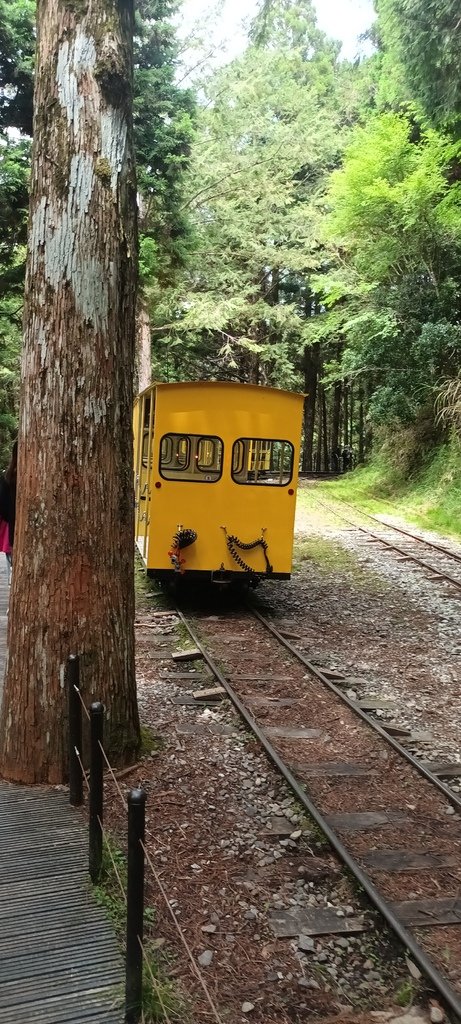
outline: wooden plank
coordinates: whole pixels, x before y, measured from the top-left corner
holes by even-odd
[[[245,703],[251,706],[273,708],[279,708],[290,707],[299,703],[298,699],[292,698],[272,698],[257,695],[245,698]]]
[[[266,682],[270,681],[275,682],[285,682],[290,683],[295,682],[295,678],[284,675],[275,675],[261,672],[257,675],[238,674],[232,673],[229,675],[229,679],[234,682],[242,681],[243,682]]]
[[[414,852],[404,850],[400,851],[372,851],[361,858],[367,868],[380,871],[401,873],[406,872],[434,870],[449,867],[456,867],[458,863],[458,857],[448,854],[435,854],[428,852]]]
[[[310,763],[297,762],[292,765],[293,770],[308,776],[345,777],[352,777],[375,776],[378,774],[377,770],[350,763],[344,763],[326,762]]]
[[[161,671],[158,677],[162,680],[174,682],[180,680],[189,680],[193,684],[209,684],[214,681],[212,676],[204,674],[194,670],[191,670],[184,672],[179,671],[175,672],[169,672]]]
[[[409,819],[407,814],[402,811],[398,810],[396,811],[378,811],[351,813],[340,813],[327,816],[326,820],[331,827],[336,828],[341,831],[359,831],[376,828],[389,825],[400,825],[406,823]]]
[[[396,710],[396,703],[383,697],[370,697],[368,698],[364,698],[358,701],[358,705],[361,709],[366,711],[379,710]]]
[[[280,725],[268,727],[264,730],[267,736],[288,739],[297,739],[301,740],[317,738],[325,734],[319,729],[312,729],[300,727],[293,727]]]
[[[461,763],[453,762],[422,762],[422,766],[427,770],[428,770],[438,777],[455,778],[461,777]]]
[[[176,625],[172,624],[167,627],[169,628],[163,628],[159,622],[145,622],[136,620],[134,624],[138,629],[152,629],[157,631],[155,636],[151,637],[151,641],[155,644],[155,637],[158,637],[160,643],[164,637],[172,634]]]
[[[208,701],[212,701],[217,702],[221,701],[223,697],[227,696],[226,690],[220,686],[216,686],[211,688],[198,690],[193,693],[194,699],[199,702]]]
[[[367,928],[363,917],[347,917],[342,910],[342,916],[338,916],[337,911],[333,908],[317,908],[307,909],[295,908],[297,909],[277,910],[271,911],[268,916],[268,923],[278,938],[294,937],[300,934],[312,936],[331,934],[354,934],[364,932]]]
[[[203,656],[201,651],[197,649],[190,649],[170,653],[171,657],[175,663],[179,663],[202,659]]]
[[[248,644],[249,640],[248,634],[244,635],[241,635],[226,631],[222,631],[218,629],[214,631],[213,639],[217,640],[222,641],[227,644],[227,642],[243,643]]]
[[[161,660],[168,661],[171,657],[171,649],[159,650],[152,650],[150,646],[149,646],[146,652],[143,647],[143,652],[150,660],[163,661]]]
[[[442,925],[461,925],[461,900],[454,897],[452,898],[431,899],[425,900],[394,902],[389,905],[403,925],[414,927],[428,927]]]
[[[383,729],[391,735],[397,738],[404,737],[411,737],[411,729],[402,726],[395,722],[384,722],[384,721],[380,723]]]
[[[189,695],[178,696],[170,698],[171,703],[176,706],[191,707],[191,708],[202,709],[205,707],[211,707],[216,706],[217,701],[213,699],[202,701],[198,701]]]
[[[253,650],[235,650],[226,647],[225,651],[221,651],[222,658],[231,661],[235,660],[257,662],[273,664],[274,660],[274,653],[269,651],[263,651],[256,646]]]
[[[417,743],[429,743],[433,742],[434,738],[432,733],[427,732],[419,731],[412,731],[408,737],[402,737],[402,743],[406,744]]]
[[[51,789],[34,789],[1,784],[0,791],[1,844],[0,849],[0,1016],[2,1024],[82,1024],[100,1020],[112,1024],[122,1024],[124,1013],[122,1003],[124,968],[115,935],[106,914],[95,904],[88,882],[87,829],[79,812],[69,807],[67,794]]]
[[[324,666],[313,663],[313,667],[323,674],[326,678],[332,681],[341,681],[345,679],[344,673],[338,670],[330,669],[324,667]]]

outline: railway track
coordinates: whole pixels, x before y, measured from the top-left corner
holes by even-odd
[[[427,579],[436,582],[445,582],[461,591],[461,567],[458,576],[453,576],[452,572],[447,572],[445,564],[434,565],[421,558],[407,546],[403,547],[381,533],[374,532],[349,518],[346,514],[340,511],[316,497],[316,501],[318,505],[365,536],[370,543],[378,544],[399,555],[399,560],[408,563],[412,563],[428,573]],[[450,560],[461,565],[461,555],[451,551],[447,548],[414,534],[409,531],[385,522],[378,518],[341,499],[337,499],[356,514],[374,522],[384,530],[396,533],[411,541],[412,545],[422,545],[442,556],[444,562]]]
[[[456,1019],[461,1021],[461,898],[461,799],[443,783],[444,766],[437,766],[437,774],[410,754],[400,742],[342,691],[349,682],[341,673],[321,668],[301,650],[302,638],[275,626],[254,607],[233,616],[188,617],[178,607],[176,612],[214,676],[307,813],[311,816],[385,921]],[[453,766],[447,766],[447,774],[453,774]]]

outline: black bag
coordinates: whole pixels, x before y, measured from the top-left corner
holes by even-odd
[[[10,488],[2,473],[0,476],[0,518],[9,523],[10,521],[11,510],[10,493]]]

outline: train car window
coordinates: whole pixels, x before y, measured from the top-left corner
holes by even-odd
[[[217,436],[167,434],[161,439],[159,469],[162,476],[166,479],[180,481],[213,483],[220,479],[222,471],[223,449],[223,441]]]
[[[162,439],[161,446],[161,462],[162,468],[164,467],[171,466],[173,459],[173,441],[171,436],[166,436]]]
[[[196,458],[196,465],[200,472],[221,472],[222,453],[223,447],[222,442],[217,438],[202,437],[198,440]]]
[[[234,479],[240,475],[244,469],[245,449],[245,441],[238,440],[233,444],[232,469],[232,475]]]
[[[293,472],[294,452],[293,444],[286,440],[281,440],[254,438],[240,438],[233,444],[232,467],[232,479],[239,484],[256,485],[285,486],[291,482]]]
[[[145,430],[143,434],[142,462],[143,467],[147,469],[148,463],[148,458],[149,436],[149,431]],[[151,468],[152,466],[152,435],[151,437],[151,444],[150,463]]]
[[[144,429],[149,430],[150,413],[150,409],[151,401],[150,397],[146,397],[144,404]]]

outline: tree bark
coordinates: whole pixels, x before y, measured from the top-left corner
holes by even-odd
[[[329,444],[328,437],[327,414],[327,406],[326,391],[324,386],[322,386],[321,395],[321,402],[323,421],[323,452],[324,472],[328,472],[329,468]]]
[[[344,382],[344,437],[343,439],[344,447],[348,447],[349,443],[349,385],[346,379]]]
[[[317,423],[318,421],[317,434],[317,443],[315,457],[315,463],[314,468],[315,472],[321,472],[322,456],[323,423],[323,409],[322,396],[323,386],[319,383],[317,392],[318,396],[318,400],[317,404],[318,408]]]
[[[135,370],[136,382],[135,391],[140,392],[144,391],[151,383],[152,378],[151,357],[151,338],[150,321],[148,313],[144,304],[141,299],[138,304],[136,339],[136,372]]]
[[[304,472],[311,472],[313,468],[313,455],[318,376],[319,344],[315,343],[311,346],[305,346],[303,359],[304,389],[307,396],[304,405],[304,439],[302,468]]]
[[[38,0],[34,129],[19,440],[18,501],[8,636],[9,650],[0,732],[2,774],[22,782],[63,782],[67,763],[65,667],[69,653],[80,654],[84,703],[100,698],[107,708],[106,749],[120,763],[135,753],[140,739],[134,673],[133,496],[132,469],[132,398],[134,363],[137,240],[136,187],[132,141],[132,57],[133,11],[131,0],[95,0],[91,3]]]
[[[360,383],[359,390],[359,408],[358,431],[358,462],[362,464],[364,460],[365,442],[365,432],[364,409],[364,392],[363,387]]]
[[[332,464],[331,468],[334,470],[339,470],[340,444],[340,425],[342,394],[342,381],[337,381],[334,386],[333,397],[332,419],[331,432],[331,458]]]

